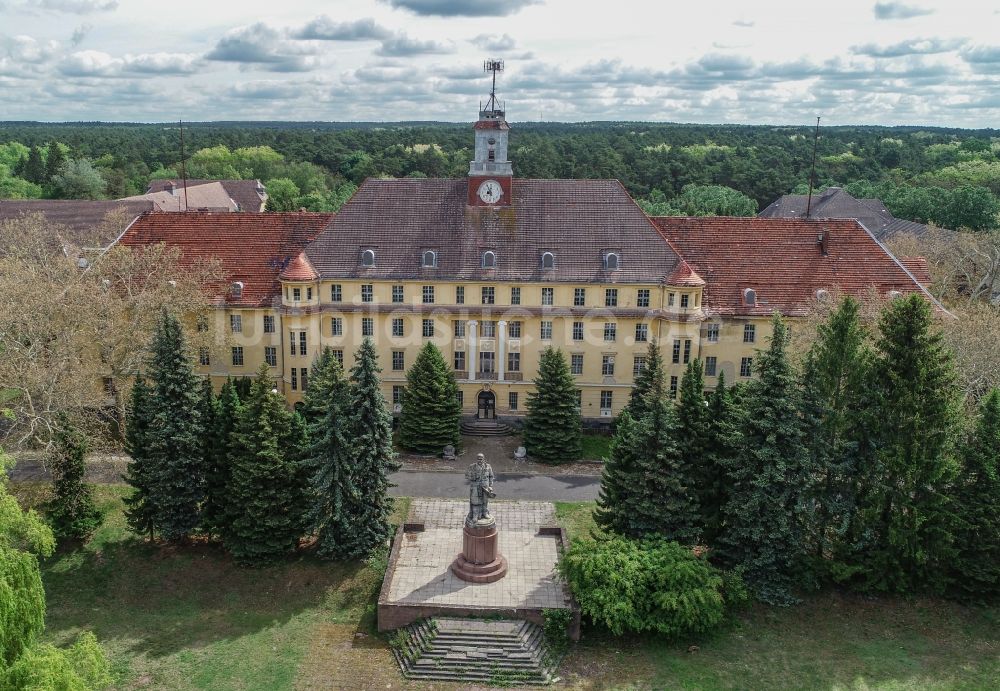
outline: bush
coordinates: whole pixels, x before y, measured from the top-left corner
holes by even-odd
[[[723,622],[727,607],[738,603],[747,597],[737,574],[726,575],[686,547],[661,539],[634,540],[616,537],[597,541],[575,540],[559,564],[559,571],[568,583],[583,611],[596,623],[604,625],[614,634],[650,631],[672,636],[707,632]]]

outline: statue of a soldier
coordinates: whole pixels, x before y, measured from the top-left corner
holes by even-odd
[[[494,519],[489,510],[489,499],[495,497],[493,486],[495,476],[491,465],[486,462],[483,454],[479,453],[474,463],[470,465],[466,472],[466,478],[470,484],[470,510],[465,523],[470,526],[493,525]]]

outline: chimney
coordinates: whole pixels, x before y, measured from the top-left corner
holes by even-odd
[[[817,239],[817,244],[820,249],[821,256],[828,256],[828,246],[829,242],[828,238],[829,234],[825,228],[820,230]]]
[[[172,197],[177,195],[175,182],[171,181],[168,181],[165,187],[166,191],[168,191]]]

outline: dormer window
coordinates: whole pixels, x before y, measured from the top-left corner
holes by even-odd
[[[604,260],[605,270],[614,271],[619,269],[620,258],[618,254],[614,252],[609,252],[605,254]]]
[[[554,269],[554,254],[550,252],[544,252],[541,257],[541,261],[542,269],[549,270]]]
[[[371,267],[375,266],[375,254],[374,250],[367,249],[362,252],[361,257],[361,263],[363,267]]]
[[[432,268],[437,266],[437,259],[436,252],[428,250],[423,253],[422,258],[422,267],[428,268]]]
[[[890,290],[888,293],[888,297],[893,300],[897,299],[901,297],[902,297],[902,292],[897,290]]]
[[[242,281],[236,281],[231,284],[231,297],[234,299],[241,299],[242,297],[244,285]]]
[[[496,269],[496,253],[492,251],[487,251],[483,253],[482,260],[482,268],[487,269]]]
[[[820,288],[816,292],[816,299],[821,302],[824,302],[828,300],[830,296],[829,292],[825,289]]]
[[[755,306],[757,302],[756,291],[751,288],[747,288],[743,290],[743,301],[745,305],[750,306]]]

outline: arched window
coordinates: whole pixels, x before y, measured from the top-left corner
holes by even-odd
[[[541,257],[542,269],[554,269],[554,254],[550,252],[544,252]]]
[[[605,255],[605,269],[612,271],[619,269],[619,254],[612,252],[610,252]]]
[[[361,262],[362,266],[367,267],[373,267],[375,264],[375,254],[374,250],[367,249],[362,252],[361,258]]]
[[[437,265],[436,258],[436,252],[428,250],[423,253],[422,260],[422,267],[434,267]]]
[[[496,268],[496,253],[492,251],[484,251],[482,258],[482,268],[491,269]]]
[[[242,281],[236,281],[231,284],[231,295],[233,299],[241,299],[243,291],[244,285]]]
[[[747,288],[743,290],[743,300],[745,305],[752,306],[756,305],[756,291],[751,288]]]

